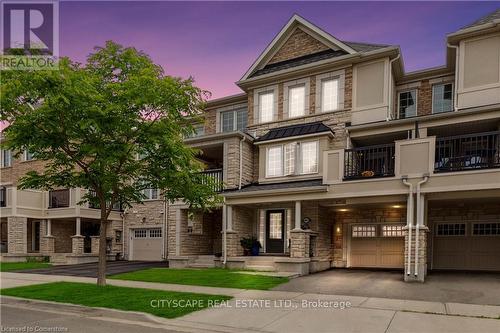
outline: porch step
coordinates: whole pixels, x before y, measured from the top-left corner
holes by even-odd
[[[216,266],[213,263],[211,264],[191,263],[193,264],[189,264],[189,268],[213,268]]]
[[[259,271],[264,271],[275,272],[276,270],[277,269],[273,266],[275,265],[264,265],[258,264],[260,265],[250,264],[246,264],[245,267],[245,269]]]

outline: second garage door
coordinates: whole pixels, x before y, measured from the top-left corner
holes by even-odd
[[[371,225],[352,225],[350,237],[350,256],[349,267],[379,268],[403,268],[404,264],[404,240],[403,225],[389,224],[384,225],[376,224]]]
[[[130,260],[151,261],[162,261],[162,243],[163,239],[162,234],[162,228],[142,228],[140,229],[131,229],[131,256]]]
[[[434,226],[433,255],[432,269],[469,270],[500,271],[500,223],[492,222],[469,221],[465,222],[454,222],[438,223]]]

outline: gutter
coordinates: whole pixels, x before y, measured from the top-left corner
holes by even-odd
[[[236,191],[223,193],[221,195],[224,197],[250,197],[270,195],[283,193],[290,194],[295,194],[315,192],[328,192],[328,185],[319,185],[315,186],[292,188],[275,189],[265,190],[260,190],[240,192]]]

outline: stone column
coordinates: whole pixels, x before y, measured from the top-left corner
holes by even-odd
[[[55,253],[55,237],[53,236],[48,236],[46,235],[40,238],[40,253],[44,255],[50,255],[54,253]]]
[[[76,235],[71,237],[72,239],[72,253],[78,255],[80,255],[84,253],[84,236],[78,235]]]
[[[410,274],[404,274],[404,278],[405,282],[417,281],[418,282],[424,282],[427,271],[427,236],[429,231],[428,227],[420,225],[418,235],[415,227],[412,228],[412,233],[411,248],[412,250],[410,260]],[[408,264],[408,228],[405,231],[405,269]],[[416,236],[418,236],[419,246],[418,254],[415,254]],[[415,271],[415,262],[417,262],[417,268]]]
[[[8,241],[8,253],[15,254],[23,254],[27,253],[27,218],[21,217],[7,217]]]
[[[91,238],[91,253],[94,254],[98,254],[99,252],[100,236],[98,235],[96,236],[90,236]]]
[[[290,252],[290,257],[295,258],[309,258],[310,236],[310,231],[306,230],[295,230],[295,229],[290,232],[291,241]]]
[[[227,257],[232,257],[239,256],[243,255],[243,250],[240,244],[240,240],[238,236],[238,233],[234,231],[227,231],[226,238]]]

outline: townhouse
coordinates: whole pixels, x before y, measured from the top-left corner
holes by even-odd
[[[190,211],[183,202],[165,203],[155,189],[146,191],[147,201],[124,211],[116,210],[110,220],[109,257],[133,260],[168,260],[170,267],[224,267],[284,271],[305,274],[336,267],[401,269],[406,281],[423,281],[428,271],[434,269],[500,271],[500,14],[499,10],[447,36],[445,66],[408,73],[404,70],[402,54],[398,46],[344,41],[338,39],[297,15],[292,17],[237,83],[244,93],[210,101],[205,111],[205,123],[195,124],[196,133],[185,142],[200,149],[200,159],[206,163],[206,175],[223,181],[218,190],[224,198],[224,204],[207,212]],[[1,227],[3,260],[35,255],[49,255],[53,261],[62,256],[68,263],[95,259],[97,211],[77,204],[81,189],[44,192],[16,190],[16,180],[26,169],[39,167],[36,161],[11,161],[7,152],[2,152]],[[260,256],[246,256],[240,240],[254,236],[262,246]]]

